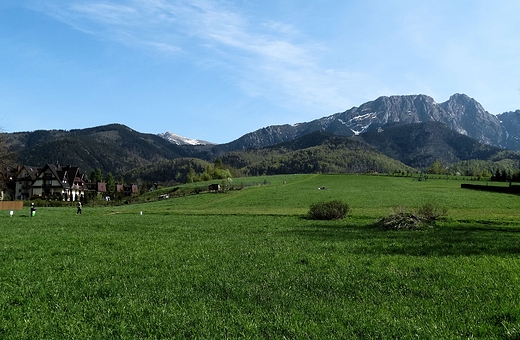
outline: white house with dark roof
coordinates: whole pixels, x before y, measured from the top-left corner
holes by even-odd
[[[41,197],[61,199],[68,201],[75,201],[82,200],[87,192],[94,194],[102,194],[107,192],[106,183],[102,182],[85,182],[85,176],[80,172],[79,167],[69,165],[62,167],[58,165],[47,164],[42,168],[25,165],[7,169],[4,174],[8,180],[7,183],[7,191],[10,199],[19,200],[27,200],[37,196]],[[0,191],[0,200],[4,199],[3,198],[4,191]]]
[[[83,175],[79,172],[79,168],[70,166],[63,167],[47,164],[37,176],[32,185],[32,192],[33,196],[63,196],[65,200],[69,200],[73,201],[78,200],[85,194],[85,188],[83,179]]]

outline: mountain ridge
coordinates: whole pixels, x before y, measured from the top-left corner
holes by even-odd
[[[374,100],[338,113],[306,122],[291,125],[287,124],[268,126],[244,135],[237,139],[228,143],[219,145],[223,149],[242,149],[262,147],[295,139],[305,134],[317,131],[324,131],[344,136],[356,136],[372,130],[384,129],[385,127],[397,124],[406,124],[433,121],[443,122],[451,129],[475,139],[485,144],[489,144],[500,147],[510,147],[517,151],[520,151],[520,140],[514,144],[510,140],[512,135],[501,122],[500,117],[490,114],[474,99],[464,94],[454,94],[445,102],[437,104],[431,96],[421,94],[417,95],[405,95],[381,96]],[[516,129],[520,132],[520,118],[516,125],[506,127],[511,130]]]
[[[446,101],[439,104],[426,95],[384,96],[345,111],[305,123],[266,126],[225,144],[198,144],[195,139],[180,137],[184,144],[173,143],[158,135],[142,133],[121,124],[115,124],[75,130],[39,130],[31,132],[4,133],[5,145],[18,152],[20,164],[39,165],[50,163],[74,164],[87,171],[100,167],[103,172],[121,173],[157,162],[180,158],[196,158],[210,162],[226,153],[243,150],[258,149],[292,141],[315,132],[324,132],[344,137],[357,138],[376,147],[380,152],[410,166],[423,168],[437,157],[445,163],[465,159],[470,155],[483,158],[486,153],[478,154],[477,150],[482,150],[486,146],[498,148],[508,147],[512,150],[520,150],[520,109],[494,116],[488,112],[475,100],[464,94],[455,94]],[[423,156],[407,157],[402,156],[415,154]],[[462,144],[469,150],[461,152]],[[430,143],[417,144],[421,139]],[[419,145],[415,149],[408,146],[415,144]],[[426,138],[413,138],[422,135]],[[353,145],[344,143],[340,145]]]

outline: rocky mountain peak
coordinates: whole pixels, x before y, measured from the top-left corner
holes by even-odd
[[[286,142],[316,131],[323,131],[344,136],[353,136],[372,131],[380,131],[390,126],[415,123],[434,122],[440,122],[457,132],[468,136],[482,143],[501,147],[505,147],[509,137],[506,130],[498,118],[485,110],[480,103],[465,94],[458,93],[453,95],[445,103],[436,103],[432,97],[423,94],[382,96],[361,105],[342,112],[308,122],[295,125],[284,125],[267,127],[248,134],[230,143],[235,147],[243,144],[243,148],[268,146],[275,142]],[[520,149],[520,140],[518,145]]]

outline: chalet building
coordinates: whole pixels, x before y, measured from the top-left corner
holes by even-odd
[[[11,195],[11,198],[17,200],[27,200],[35,196],[44,197],[58,197],[66,201],[75,201],[82,200],[84,196],[87,192],[102,193],[106,193],[106,183],[101,182],[93,183],[89,183],[85,181],[84,176],[77,167],[71,165],[62,167],[58,165],[48,164],[41,168],[24,165],[14,169],[10,169],[8,173],[8,191]]]
[[[86,191],[91,192],[101,193],[105,193],[107,192],[106,183],[104,182],[88,182],[84,184],[85,186]]]
[[[28,200],[32,195],[32,185],[41,170],[36,167],[32,166],[22,165],[24,166],[18,166],[15,173],[10,178],[11,186],[13,191],[13,195],[15,200]]]
[[[121,193],[122,193],[127,196],[132,196],[138,193],[139,191],[138,186],[133,184],[131,185],[116,184],[116,192]]]
[[[85,177],[76,166],[63,166],[50,164],[46,164],[43,168],[39,168],[25,165],[14,168],[6,169],[5,174],[7,181],[7,189],[10,199],[19,200],[26,200],[36,197],[41,197],[48,198],[52,197],[68,201],[75,201],[82,200],[88,194],[92,197],[98,194],[103,194],[107,193],[107,184],[103,182],[87,182]],[[133,184],[129,185],[116,184],[116,192],[121,193],[128,196],[132,196],[139,193],[139,187]],[[0,192],[0,199],[2,199],[4,191]]]
[[[33,196],[42,196],[46,197],[55,196],[63,196],[64,201],[76,201],[82,199],[85,193],[83,175],[79,172],[79,168],[70,166],[63,167],[47,164],[37,176],[32,185],[32,192]]]

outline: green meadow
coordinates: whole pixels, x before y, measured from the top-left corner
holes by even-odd
[[[29,216],[29,210],[16,211],[12,217],[0,210],[0,339],[266,339],[468,339],[520,339],[520,196],[460,189],[461,180],[431,179],[423,181],[406,177],[355,175],[289,175],[256,178],[234,179],[234,184],[256,181],[268,184],[225,193],[204,193],[147,203],[104,207],[83,207],[83,215],[76,215],[76,208],[38,208],[35,218]],[[432,228],[420,231],[382,231],[374,223],[398,207],[416,208],[426,203],[448,208],[448,214]],[[304,218],[311,203],[339,199],[349,204],[352,212],[342,221],[314,221]]]

